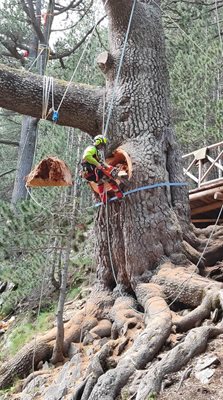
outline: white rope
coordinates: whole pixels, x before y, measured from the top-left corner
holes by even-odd
[[[34,202],[37,206],[48,212],[52,215],[54,215],[50,210],[50,209],[45,207],[36,200],[32,194],[31,191],[27,185],[25,185],[27,191],[30,197]]]
[[[44,48],[41,48],[41,49],[38,54],[37,56],[33,61],[27,70],[28,71],[30,71],[34,65],[38,60],[44,50]]]
[[[47,119],[48,116],[50,112],[54,111],[54,84],[53,77],[51,77],[44,75],[43,78],[43,82],[42,101],[42,119]],[[48,112],[49,103],[50,93],[53,95],[51,96],[52,102],[52,106]]]

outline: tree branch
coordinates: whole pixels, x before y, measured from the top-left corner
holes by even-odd
[[[71,9],[71,8],[75,8],[80,4],[81,4],[83,0],[79,0],[75,3],[76,0],[72,0],[68,6],[61,8],[61,10],[56,13],[54,13],[54,17],[55,16],[61,15],[60,14],[65,12]]]
[[[0,173],[0,178],[10,173],[15,171],[16,169],[15,168],[10,170],[9,170],[1,174]]]
[[[19,146],[19,142],[9,140],[1,139],[0,138],[0,143],[7,145],[13,146],[17,146],[15,147]]]
[[[33,28],[37,35],[41,43],[46,44],[46,41],[41,29],[38,24],[37,20],[35,16],[35,12],[33,6],[32,1],[28,0],[30,7],[28,8],[24,0],[20,0],[24,11],[28,17],[33,27]]]
[[[69,56],[77,50],[85,41],[87,37],[91,34],[95,27],[94,25],[83,37],[73,48],[69,50],[64,52],[65,53],[55,54],[51,54],[50,59],[61,59]],[[106,16],[104,16],[97,22],[97,26],[98,25],[103,21]]]
[[[0,97],[0,107],[12,110],[21,114],[28,115],[37,118],[41,118],[42,114],[43,77],[20,70],[11,69],[0,64],[0,84],[1,88]],[[70,86],[59,111],[59,120],[57,124],[75,127],[80,129],[94,136],[101,132],[102,116],[102,107],[103,89],[95,89],[88,86],[80,85],[76,85],[72,83]],[[61,81],[54,79],[54,96],[55,110],[59,105],[68,84],[67,82]],[[50,96],[48,112],[51,107],[51,96]],[[49,115],[47,120],[51,120],[52,115]]]

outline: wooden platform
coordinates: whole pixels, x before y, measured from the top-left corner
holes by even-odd
[[[223,142],[218,143],[202,148],[183,156],[186,168],[184,168],[184,172],[188,179],[188,182],[190,186],[189,195],[191,210],[192,222],[199,227],[206,226],[215,223],[216,219],[223,204]],[[223,215],[222,215],[219,222],[223,223]],[[186,162],[189,163],[186,167]]]
[[[208,184],[196,189],[190,190],[189,195],[191,210],[192,221],[196,223],[203,222],[209,223],[207,222],[213,223],[215,220],[221,207],[223,204],[223,179],[219,179],[217,182]],[[221,219],[223,222],[223,214]]]

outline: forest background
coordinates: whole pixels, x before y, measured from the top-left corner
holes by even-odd
[[[58,126],[43,120],[36,121],[37,128],[33,145],[29,147],[30,123],[28,131],[23,132],[28,118],[2,109],[0,114],[0,283],[11,282],[11,290],[3,291],[0,296],[0,319],[10,315],[16,309],[29,309],[27,321],[32,321],[33,314],[41,314],[52,312],[57,298],[62,271],[68,250],[68,238],[72,240],[69,254],[69,269],[68,290],[71,298],[81,294],[81,284],[85,281],[90,287],[93,281],[94,263],[93,257],[94,235],[91,226],[94,217],[93,200],[90,190],[78,177],[78,167],[83,149],[91,140],[86,134],[72,128]],[[222,104],[222,89],[223,81],[222,62],[223,2],[219,1],[166,1],[161,2],[166,39],[166,50],[170,79],[172,106],[172,116],[178,140],[181,145],[182,153],[186,153],[221,140],[223,119]],[[0,1],[0,62],[13,67],[26,69],[44,75],[67,80],[71,78],[81,58],[79,68],[75,71],[74,81],[96,86],[104,86],[104,78],[97,66],[96,57],[107,48],[106,18],[94,28],[96,24],[103,16],[97,2],[91,0],[54,2],[54,9],[51,14],[47,11],[52,1]],[[35,149],[30,157],[33,165],[48,155],[54,155],[64,160],[69,166],[73,174],[76,189],[64,188],[37,188],[30,193],[18,191],[16,184],[27,159],[24,155],[30,148]],[[40,45],[36,54],[30,52],[28,57],[24,56],[31,43],[40,42],[31,22],[32,5],[35,11],[38,5],[40,11],[38,20],[41,27],[48,22],[47,43],[42,52]],[[38,303],[42,295],[41,308],[37,310]],[[4,351],[0,357],[5,357]],[[74,194],[76,199],[74,208]]]

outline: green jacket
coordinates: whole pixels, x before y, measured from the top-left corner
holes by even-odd
[[[97,148],[93,145],[89,145],[85,150],[83,154],[83,156],[82,160],[94,165],[97,167],[100,165],[100,159],[99,154]]]

